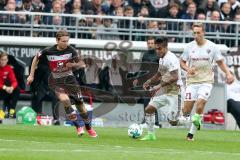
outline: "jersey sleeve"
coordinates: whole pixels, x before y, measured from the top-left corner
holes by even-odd
[[[11,86],[15,89],[18,85],[15,74],[13,68],[9,66],[8,69],[9,73],[8,77],[11,83]]]
[[[187,45],[184,49],[184,50],[180,58],[185,61],[188,61],[189,59],[189,45]]]
[[[179,59],[175,56],[173,56],[169,59],[168,63],[168,67],[170,72],[176,70],[178,70],[180,67]]]
[[[74,47],[70,46],[70,48],[72,55],[72,61],[78,62],[81,58],[78,53],[76,49]]]
[[[213,59],[214,61],[218,61],[224,59],[224,57],[222,55],[220,49],[216,46],[218,45],[214,45],[213,49],[215,49],[213,51],[214,55]]]
[[[42,57],[46,55],[47,49],[42,49],[44,50],[41,50],[36,54],[38,59],[40,59],[40,57]]]

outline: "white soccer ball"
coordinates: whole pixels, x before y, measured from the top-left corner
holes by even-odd
[[[132,138],[137,138],[141,137],[141,136],[143,132],[143,130],[141,126],[137,124],[131,124],[128,128],[128,136]]]

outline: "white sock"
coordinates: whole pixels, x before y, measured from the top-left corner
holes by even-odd
[[[197,128],[192,122],[189,133],[194,134],[195,134],[195,133],[197,129]]]
[[[155,119],[155,113],[151,114],[146,113],[145,115],[145,119],[148,127],[148,133],[151,133],[149,134],[154,133],[154,129]]]

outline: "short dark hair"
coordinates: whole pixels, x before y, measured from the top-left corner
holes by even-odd
[[[69,35],[67,31],[65,30],[59,30],[56,34],[56,38],[58,41],[61,37],[65,36],[68,36],[69,38]]]
[[[147,42],[149,40],[155,40],[155,37],[152,36],[148,36],[147,38]]]
[[[165,47],[169,46],[168,45],[168,39],[165,37],[159,37],[161,38],[157,38],[155,41],[155,44],[160,44]]]

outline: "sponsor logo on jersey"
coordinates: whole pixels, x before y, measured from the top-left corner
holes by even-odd
[[[48,55],[47,57],[49,61],[55,61],[68,60],[72,58],[72,53],[67,53],[69,54],[57,55]]]

